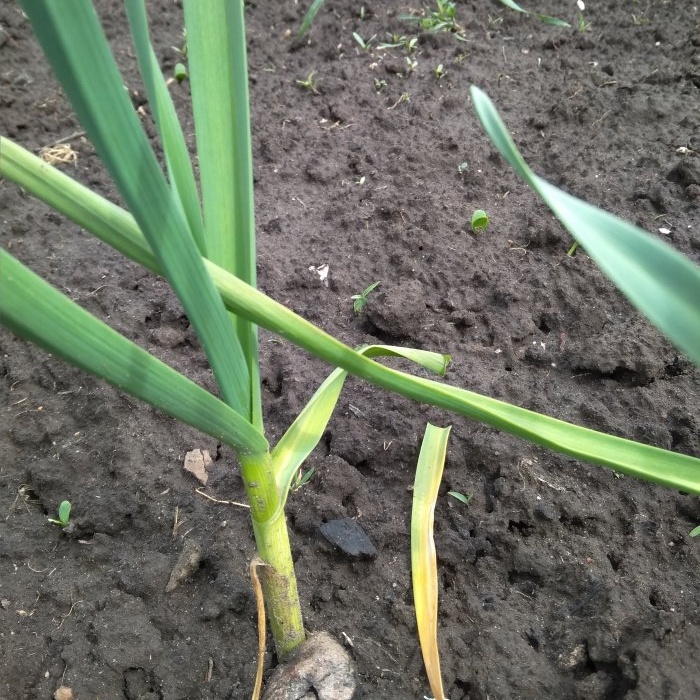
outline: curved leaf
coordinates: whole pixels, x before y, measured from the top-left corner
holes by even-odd
[[[587,253],[630,301],[658,327],[661,331],[696,363],[700,366],[700,268],[678,252],[634,225],[569,195],[533,173],[524,160],[490,99],[479,88],[471,87],[471,94],[475,110],[485,130],[502,155],[523,179],[537,192],[575,239],[585,248]]]

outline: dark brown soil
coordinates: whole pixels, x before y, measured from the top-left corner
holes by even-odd
[[[477,83],[493,97],[533,169],[565,189],[643,226],[699,261],[700,11],[692,2],[590,2],[588,32],[550,27],[487,1],[457,5],[467,42],[448,34],[420,34],[410,75],[404,51],[375,49],[388,33],[415,34],[417,29],[399,18],[407,3],[330,0],[302,45],[290,40],[308,2],[253,2],[248,9],[261,289],[351,345],[382,341],[441,350],[453,356],[449,382],[617,435],[700,456],[699,373],[620,297],[583,252],[567,258],[570,238],[495,153],[473,116],[467,89]],[[409,570],[410,485],[425,421],[454,425],[443,487],[474,495],[469,507],[441,494],[436,511],[436,541],[440,571],[440,642],[446,690],[451,699],[693,700],[700,696],[700,612],[697,588],[700,544],[687,535],[700,521],[700,501],[552,454],[483,426],[418,406],[351,379],[321,445],[308,462],[316,471],[308,484],[291,496],[288,511],[307,628],[328,631],[351,647],[366,698],[422,698],[428,691],[415,632]],[[250,697],[255,667],[256,618],[246,567],[254,552],[246,510],[205,499],[181,465],[185,451],[206,448],[216,457],[205,493],[228,502],[245,498],[231,452],[3,331],[0,335],[2,414],[0,483],[0,698],[48,700],[59,685],[71,686],[79,700],[219,700]],[[0,186],[0,228],[3,246],[74,299],[192,378],[211,387],[210,373],[187,321],[167,286],[4,181]],[[60,167],[102,193],[116,195],[49,71],[17,6],[4,2],[0,11],[0,132],[35,151],[65,139],[77,153],[77,162]],[[262,373],[269,438],[274,442],[331,368],[262,332]],[[319,532],[320,523],[336,517],[355,517],[378,548],[376,559],[353,561],[334,551]],[[179,2],[150,2],[157,53],[166,72],[171,72],[183,39]],[[141,94],[120,1],[99,3],[129,89]],[[200,568],[170,594],[163,590],[184,546],[201,549]],[[64,498],[73,502],[74,526],[67,534],[46,521]],[[575,2],[531,2],[526,4],[576,22]],[[349,296],[380,279],[365,313],[355,317]],[[490,213],[489,231],[474,236],[468,222],[476,207]],[[186,83],[172,89],[191,135]],[[296,85],[314,70],[319,95]],[[351,33],[375,38],[368,53],[360,50]],[[329,286],[323,286],[314,268],[329,264]]]

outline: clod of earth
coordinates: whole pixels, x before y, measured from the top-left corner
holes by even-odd
[[[356,687],[356,678],[352,661],[346,650],[327,633],[323,632],[310,636],[300,647],[290,662],[277,668],[268,683],[262,700],[352,700]]]

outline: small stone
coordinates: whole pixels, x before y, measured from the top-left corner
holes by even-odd
[[[351,518],[344,518],[342,519],[332,520],[322,524],[320,529],[325,538],[334,545],[350,556],[355,557],[363,557],[374,558],[377,552],[375,547],[363,529],[356,521]]]
[[[545,520],[549,521],[553,521],[557,519],[556,511],[552,505],[544,503],[541,503],[536,506],[534,511],[537,516]]]
[[[195,449],[186,453],[184,460],[183,468],[192,474],[201,483],[205,486],[208,480],[207,467],[212,464],[212,459],[208,450]]]
[[[171,573],[165,589],[165,593],[170,593],[176,589],[180,584],[198,570],[201,562],[202,552],[200,545],[196,542],[192,540],[187,540],[179,556]]]

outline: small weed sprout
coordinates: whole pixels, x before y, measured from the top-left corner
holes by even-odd
[[[417,60],[413,59],[409,56],[406,56],[407,67],[405,72],[405,76],[409,75],[415,71],[418,65]]]
[[[396,34],[391,34],[388,41],[377,45],[379,49],[385,49],[402,48],[409,54],[413,52],[417,45],[419,39],[415,36],[408,36]]]
[[[448,491],[447,495],[451,496],[465,505],[469,506],[473,498],[473,494],[464,494],[460,492],[456,491]]]
[[[314,77],[315,75],[315,71],[311,71],[306,79],[297,79],[295,83],[304,89],[309,91],[315,94],[320,94],[318,88],[318,84]]]
[[[480,209],[476,209],[472,215],[471,220],[471,228],[474,233],[479,233],[482,231],[486,230],[489,224],[489,218],[485,211]]]
[[[371,44],[376,37],[376,34],[371,36],[369,39],[365,40],[362,36],[355,32],[353,32],[352,36],[363,51],[368,52]]]
[[[180,83],[189,78],[189,74],[186,65],[181,62],[177,62],[174,68],[173,76],[178,83]]]
[[[462,161],[457,167],[458,173],[461,175],[465,174],[469,169],[469,163],[466,161]]]
[[[433,70],[434,74],[438,81],[439,80],[440,80],[445,76],[446,72],[447,72],[442,63],[441,63]]]
[[[290,486],[290,491],[293,492],[297,491],[309,482],[312,477],[314,473],[315,469],[313,467],[304,472],[299,468]]]
[[[443,31],[455,33],[458,38],[464,39],[461,35],[463,31],[462,27],[456,22],[456,4],[450,0],[436,0],[436,6],[433,10],[427,11],[423,11],[424,16],[420,17],[409,15],[400,16],[400,19],[408,21],[417,22],[421,28],[430,32],[435,33]]]
[[[388,84],[386,80],[384,79],[374,78],[374,87],[376,91],[376,92],[380,92],[385,88],[386,88]]]
[[[577,0],[578,16],[578,20],[577,25],[579,33],[584,33],[590,29],[591,23],[585,21],[584,15],[583,13],[585,9],[585,4],[583,0]]]
[[[353,309],[355,314],[358,315],[361,313],[368,303],[368,295],[380,285],[380,281],[376,281],[367,287],[360,293],[351,296],[351,300],[354,300]]]
[[[691,530],[691,532],[689,534],[690,537],[696,537],[700,536],[700,526],[698,526]]]
[[[71,504],[68,500],[64,500],[59,505],[57,513],[57,518],[48,518],[48,521],[61,527],[64,528],[68,526],[70,521],[71,508]]]

